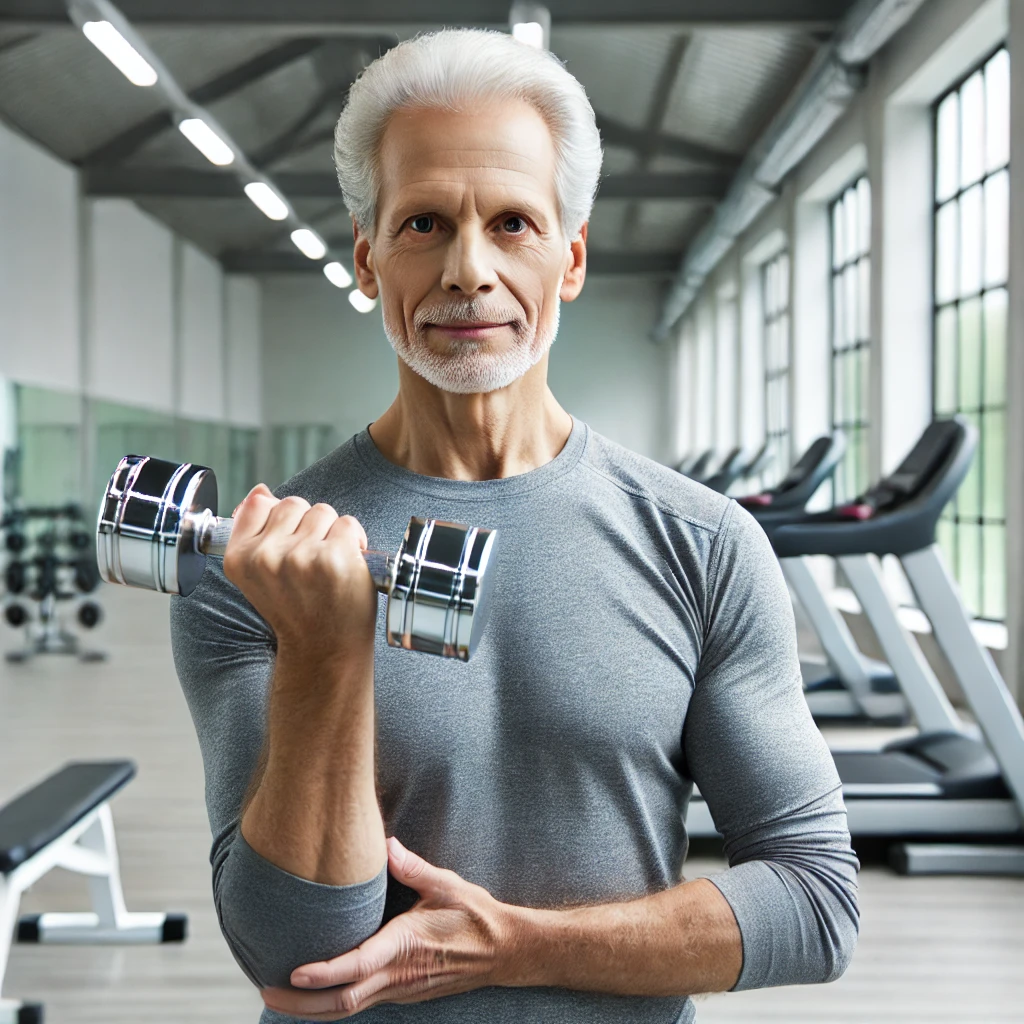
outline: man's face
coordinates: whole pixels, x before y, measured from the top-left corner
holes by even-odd
[[[555,184],[555,155],[551,135],[542,117],[524,101],[493,101],[461,114],[428,108],[396,111],[384,132],[380,157],[381,176],[376,230],[372,242],[362,239],[367,267],[375,282],[359,277],[364,291],[376,285],[380,289],[385,331],[402,360],[438,388],[459,393],[487,392],[509,385],[542,359],[556,335],[560,299],[572,300],[582,287],[581,240],[572,251],[561,227]],[[356,254],[359,267],[361,236],[357,232]]]

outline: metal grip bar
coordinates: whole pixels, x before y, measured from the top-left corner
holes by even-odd
[[[225,517],[218,517],[208,511],[201,516],[196,528],[196,548],[202,554],[223,557],[233,529],[234,519]],[[393,556],[386,553],[373,550],[366,550],[362,552],[377,590],[386,593],[390,591],[393,561]]]

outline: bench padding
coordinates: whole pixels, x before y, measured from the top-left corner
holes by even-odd
[[[13,800],[0,809],[0,873],[8,874],[66,832],[86,815],[113,796],[134,777],[137,768],[132,761],[123,760],[108,762],[72,762]]]

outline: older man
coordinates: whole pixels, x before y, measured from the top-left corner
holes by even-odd
[[[336,162],[355,228],[354,260],[360,290],[381,299],[385,331],[399,357],[399,394],[378,420],[273,494],[259,486],[242,502],[222,570],[212,565],[194,596],[173,601],[174,656],[199,734],[206,770],[216,905],[229,947],[265,999],[264,1024],[290,1019],[443,1022],[685,1022],[694,1019],[692,993],[832,980],[848,965],[857,933],[856,873],[836,771],[803,703],[791,607],[779,569],[759,528],[736,504],[595,434],[560,407],[545,380],[561,302],[577,299],[585,281],[587,222],[602,159],[594,114],[580,85],[552,58],[496,33],[451,30],[406,41],[370,66],[353,88],[337,129]],[[464,665],[390,649],[361,547],[394,547],[410,513],[497,527],[504,540],[489,629],[473,661]],[[696,782],[724,838],[730,867],[712,880],[683,881],[685,809]]]

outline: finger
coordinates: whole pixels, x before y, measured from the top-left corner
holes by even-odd
[[[391,836],[387,841],[389,869],[396,879],[423,895],[440,891],[447,891],[458,876],[451,872],[431,864],[417,854],[406,849],[395,836]]]
[[[349,515],[339,516],[326,537],[330,540],[340,540],[344,542],[354,539],[357,543],[360,550],[365,550],[369,547],[365,531],[357,519]]]
[[[296,539],[306,539],[321,540],[325,538],[333,525],[339,517],[335,509],[326,503],[318,503],[305,512],[295,530],[294,535]]]
[[[269,538],[279,539],[290,538],[293,534],[304,516],[310,509],[309,503],[299,496],[287,496],[276,504],[270,511],[262,535]]]
[[[278,988],[263,989],[261,994],[266,1005],[275,1011],[300,1017],[305,1020],[309,1019],[320,1019],[329,1020],[337,1019],[339,1011],[343,1009],[341,991],[336,989],[322,992],[297,992],[293,990]],[[317,1018],[318,1013],[325,1016]]]
[[[315,962],[298,968],[292,973],[290,980],[293,985],[300,988],[326,988],[350,983],[364,979],[393,962],[398,956],[402,947],[400,934],[407,926],[403,923],[397,926],[390,922],[358,947],[328,961]]]
[[[255,536],[264,529],[269,514],[278,501],[263,483],[256,485],[236,508],[233,515],[232,537],[245,538]]]

